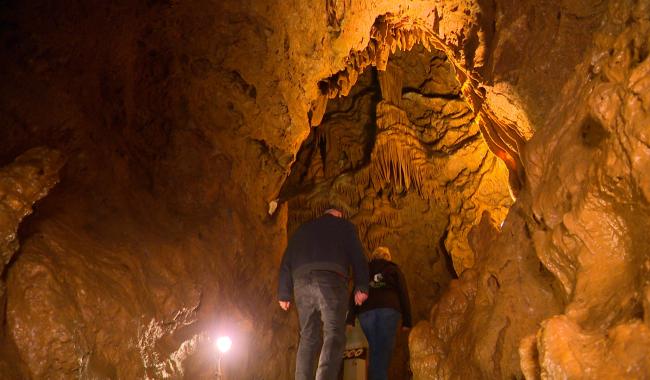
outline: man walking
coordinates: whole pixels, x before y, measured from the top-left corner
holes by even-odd
[[[289,310],[292,291],[295,299],[300,325],[300,340],[297,353],[295,380],[313,380],[316,355],[320,349],[316,380],[335,380],[340,369],[345,343],[345,320],[348,307],[347,278],[350,265],[353,271],[355,304],[360,305],[367,299],[369,281],[368,268],[354,225],[343,218],[340,210],[332,208],[325,211],[325,214],[300,226],[290,239],[280,267],[278,295],[281,309]],[[321,325],[323,337],[322,347],[320,347],[321,335]]]

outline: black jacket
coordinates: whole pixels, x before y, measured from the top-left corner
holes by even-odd
[[[381,308],[392,308],[401,312],[402,316],[402,325],[405,327],[412,327],[411,309],[407,287],[403,274],[397,265],[393,262],[381,259],[376,259],[369,262],[370,284],[370,288],[368,298],[361,306],[356,306],[353,299],[350,300],[350,311],[347,318],[347,323],[353,325],[356,315],[372,309]]]
[[[288,301],[292,299],[293,278],[307,273],[312,270],[327,270],[336,272],[347,278],[350,265],[353,269],[355,289],[368,293],[368,266],[354,226],[350,221],[330,215],[325,214],[300,226],[290,239],[282,260],[279,276],[278,297],[279,301]]]

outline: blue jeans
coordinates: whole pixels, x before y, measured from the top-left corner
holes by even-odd
[[[399,321],[401,317],[401,313],[395,309],[389,308],[379,308],[367,311],[358,315],[361,327],[365,334],[369,344],[369,380],[387,380],[389,368]]]
[[[305,275],[294,279],[294,296],[300,324],[300,340],[297,353],[295,377],[296,380],[314,380],[315,358],[320,350],[320,354],[316,373],[316,380],[337,380],[342,363],[345,341],[345,320],[348,307],[348,293],[347,282],[344,277],[336,273],[327,271],[312,271]],[[323,338],[321,347],[321,329]]]

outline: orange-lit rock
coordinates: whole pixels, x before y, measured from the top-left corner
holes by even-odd
[[[23,218],[32,212],[32,205],[46,195],[49,191],[59,180],[58,173],[63,163],[63,159],[58,152],[43,148],[34,148],[21,155],[11,164],[0,169],[0,234],[1,238],[0,253],[0,273],[4,273],[4,269],[19,246],[17,237],[18,227]]]
[[[7,298],[5,281],[6,277],[6,268],[19,248],[18,233],[18,227],[22,220],[33,211],[32,206],[47,194],[59,180],[59,172],[64,162],[60,152],[41,147],[32,149],[19,156],[14,162],[0,169],[0,274],[2,278],[0,282],[0,321],[2,325],[6,325],[6,312]],[[12,341],[5,338],[4,334],[0,334],[0,371],[7,376],[18,377],[20,373],[20,366],[15,362],[17,355]]]
[[[520,374],[519,346],[521,340],[535,330],[547,314],[560,312],[560,303],[556,300],[553,288],[553,278],[534,255],[532,245],[526,237],[526,225],[515,205],[500,232],[487,213],[483,215],[481,222],[470,234],[471,247],[479,253],[477,264],[454,281],[433,308],[429,320],[419,323],[410,335],[410,341],[414,378],[420,379],[437,378],[506,378]],[[421,351],[417,348],[429,345],[433,347]],[[430,340],[432,334],[436,339]]]
[[[297,336],[295,312],[282,313],[275,302],[276,271],[289,229],[335,200],[348,207],[367,247],[388,244],[407,274],[418,318],[425,319],[409,336],[414,378],[580,377],[591,372],[601,378],[642,376],[647,371],[649,170],[648,113],[650,99],[648,46],[650,5],[647,0],[567,1],[357,1],[119,1],[102,4],[73,4],[36,0],[5,2],[0,10],[0,165],[5,168],[28,149],[42,145],[61,152],[66,161],[57,186],[36,205],[34,214],[20,224],[18,252],[14,243],[2,256],[12,257],[4,271],[7,286],[0,352],[0,372],[10,378],[207,378],[214,375],[215,358],[211,338],[224,329],[234,334],[233,351],[222,361],[227,378],[291,379]],[[21,218],[2,208],[0,226],[13,235]],[[360,93],[375,69],[381,92]],[[567,342],[584,342],[573,356],[566,355]],[[321,156],[303,148],[324,144]],[[12,182],[4,194],[18,194],[19,186]],[[402,74],[393,72],[391,62],[401,61]],[[427,67],[435,75],[421,76],[418,67]],[[365,134],[360,127],[374,126],[376,134]],[[54,182],[45,181],[33,189],[50,188]],[[23,204],[26,211],[42,194]]]
[[[650,350],[650,329],[641,320],[618,325],[608,330],[605,334],[594,331],[590,333],[581,329],[579,325],[566,316],[556,316],[543,322],[542,327],[538,333],[537,338],[536,357],[541,371],[526,378],[537,378],[541,372],[541,377],[550,378],[644,378],[650,371],[650,359],[647,354]],[[523,357],[527,361],[530,357]]]
[[[532,109],[529,114],[536,132],[526,145],[522,159],[527,181],[496,240],[486,251],[491,255],[472,269],[488,280],[468,307],[455,341],[433,344],[451,350],[447,356],[436,354],[441,348],[430,349],[419,356],[419,378],[478,378],[501,378],[525,375],[526,379],[547,378],[642,378],[648,374],[647,309],[648,256],[647,239],[640,237],[648,231],[648,209],[643,177],[646,172],[647,142],[647,99],[648,85],[642,78],[647,77],[648,1],[626,2],[613,1],[605,6],[596,4],[588,10],[577,6],[566,11],[586,16],[582,21],[585,27],[599,25],[599,29],[586,42],[581,31],[571,38],[583,41],[584,59],[558,93],[558,101],[544,119]],[[418,349],[429,336],[447,328],[433,326],[435,314],[430,323],[424,323],[411,335],[412,349]],[[519,267],[516,275],[498,275],[504,268],[526,262],[530,264]],[[481,299],[480,294],[489,294],[491,276],[495,276],[497,287],[492,298]],[[566,15],[561,10],[557,15],[560,20]]]

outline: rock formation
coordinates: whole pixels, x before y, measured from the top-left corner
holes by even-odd
[[[5,279],[6,275],[5,271],[19,247],[18,238],[18,227],[22,220],[33,211],[33,204],[46,195],[59,180],[58,173],[64,163],[59,152],[40,147],[32,149],[19,156],[14,162],[0,169],[0,276],[0,322],[4,327],[6,312],[5,308],[7,303]],[[11,341],[6,341],[4,332],[0,336],[2,358],[0,360],[0,371],[13,376],[18,376],[15,367],[9,360],[15,355]]]
[[[388,246],[405,273],[410,288],[414,290],[413,309],[416,320],[425,318],[432,304],[455,274],[449,256],[460,269],[473,265],[473,252],[468,246],[467,235],[472,225],[477,224],[483,210],[489,210],[501,223],[511,203],[506,166],[490,150],[482,138],[473,112],[461,98],[460,87],[444,54],[439,51],[428,52],[420,45],[411,52],[392,55],[385,71],[366,70],[346,97],[330,100],[321,124],[313,130],[303,146],[281,193],[289,202],[289,232],[301,223],[314,217],[330,205],[341,207],[356,225],[367,252],[381,245]],[[392,377],[401,378],[407,375],[407,367],[395,371]],[[406,358],[395,358],[395,367],[406,362]]]
[[[95,378],[210,378],[217,362],[213,339],[224,332],[234,337],[233,350],[221,359],[227,379],[290,379],[297,341],[296,314],[282,312],[275,301],[276,272],[287,236],[298,223],[322,211],[326,203],[338,202],[352,216],[367,249],[388,244],[407,274],[420,324],[408,336],[413,378],[645,378],[650,371],[648,222],[649,208],[650,10],[649,0],[460,0],[192,1],[156,0],[83,3],[9,0],[0,5],[0,192],[4,296],[0,356],[0,377],[44,379]]]
[[[599,21],[584,62],[577,65],[574,73],[557,96],[571,101],[557,102],[526,146],[522,159],[527,181],[500,234],[477,234],[484,255],[476,266],[454,283],[433,310],[430,321],[421,324],[411,335],[415,378],[506,378],[524,375],[527,379],[548,378],[644,378],[649,374],[647,312],[648,248],[639,231],[647,231],[647,194],[641,168],[648,152],[647,136],[641,130],[647,129],[647,79],[648,6],[647,2],[613,2],[600,12],[591,13]]]

